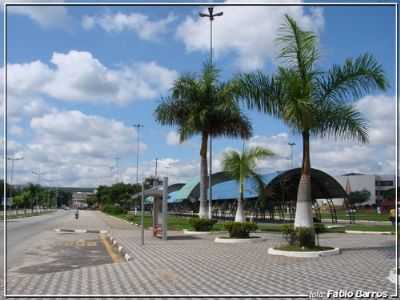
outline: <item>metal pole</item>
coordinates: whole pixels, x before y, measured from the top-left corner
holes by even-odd
[[[213,32],[212,23],[214,19],[214,17],[223,15],[223,11],[215,14],[213,12],[213,7],[209,7],[208,10],[209,14],[199,13],[200,18],[201,17],[208,17],[210,21],[210,63],[212,67],[213,61],[213,44],[212,40]],[[212,216],[211,212],[212,202],[212,136],[209,136],[209,150],[210,154],[209,159],[210,159],[209,166],[209,198],[208,213],[208,217],[210,220]]]
[[[168,200],[168,177],[164,177],[163,182],[163,190],[162,209],[162,238],[163,240],[167,240],[167,220]]]
[[[155,161],[155,176],[157,179],[157,168],[158,164],[157,166],[158,158],[156,158]]]
[[[144,126],[141,124],[134,124],[133,127],[135,127],[137,130],[137,159],[136,164],[137,168],[136,173],[136,184],[140,183],[139,182],[139,141],[140,143],[139,134],[139,129]]]
[[[141,245],[144,245],[144,184],[142,183],[142,187],[141,204]]]

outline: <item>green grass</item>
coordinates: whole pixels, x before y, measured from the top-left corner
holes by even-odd
[[[285,245],[274,248],[277,250],[292,251],[306,252],[304,251],[318,251],[331,250],[335,248],[329,247],[319,246],[311,247],[313,248],[305,247],[303,248],[297,245]]]
[[[387,213],[377,214],[376,210],[370,209],[372,210],[364,209],[359,209],[355,214],[355,218],[357,222],[357,220],[378,221],[389,221],[389,214]],[[345,210],[337,210],[337,218],[339,219],[348,220],[349,218]],[[324,219],[330,219],[331,217],[330,213],[325,212],[321,212],[321,217]]]
[[[29,209],[29,213],[28,210],[26,215],[22,213],[23,214],[14,215],[16,214],[7,214],[7,220],[13,219],[17,219],[22,218],[36,216],[47,214],[55,211],[56,210],[43,211],[39,213],[40,212],[35,212],[32,214]],[[0,216],[0,220],[4,220],[4,216],[2,213]]]
[[[345,230],[373,231],[378,231],[382,232],[387,231],[393,231],[393,227],[390,225],[372,225],[350,224],[344,224],[343,227],[335,228],[327,228],[327,233],[344,233]],[[184,229],[193,230],[192,226],[189,223],[189,217],[184,217],[169,215],[167,220],[168,224],[168,230],[179,231]],[[266,232],[281,233],[283,228],[284,224],[274,224],[258,223],[258,230],[262,232]],[[140,215],[135,216],[124,214],[114,215],[114,216],[140,225]],[[144,217],[144,227],[147,229],[152,226],[152,216],[147,213]],[[212,231],[225,231],[222,220],[214,225]]]
[[[393,226],[389,225],[368,225],[352,224],[348,224],[350,225],[346,225],[346,230],[368,231],[386,232],[390,232],[394,230]]]

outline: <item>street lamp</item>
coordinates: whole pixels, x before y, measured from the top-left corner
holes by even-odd
[[[37,177],[38,175],[38,184],[40,188],[41,177],[44,173],[45,175],[45,172],[41,172],[40,170],[40,166],[39,168],[39,171],[38,172],[32,171],[32,174],[36,175]],[[39,212],[40,214],[40,209]],[[38,200],[37,198],[36,200]],[[37,202],[36,204],[38,204]],[[32,211],[33,213],[33,210]]]
[[[219,12],[214,14],[213,9],[215,8],[211,7],[208,7],[208,14],[203,13],[199,13],[200,18],[201,17],[205,17],[209,18],[210,22],[210,63],[212,66],[213,62],[213,45],[212,41],[213,31],[213,26],[212,26],[214,18],[223,15],[223,12]],[[210,136],[209,141],[210,139],[209,148],[210,157],[209,166],[209,201],[208,218],[211,219],[212,215],[211,211],[212,195],[212,136]]]
[[[11,170],[10,187],[11,185],[10,194],[11,199],[13,195],[12,194],[13,177],[14,166],[14,162],[19,160],[23,160],[25,158],[23,157],[6,157],[8,158],[6,159],[11,161]],[[16,215],[18,211],[17,209],[17,206],[15,206],[16,210]],[[7,205],[7,198],[5,202]]]
[[[133,127],[135,127],[137,131],[137,160],[136,164],[137,168],[136,173],[136,184],[140,183],[139,182],[139,130],[144,127],[144,125],[137,123],[139,124],[134,124]]]
[[[11,172],[10,185],[12,185],[13,181],[13,176],[14,166],[14,162],[19,160],[23,160],[25,158],[23,157],[6,157],[8,158],[6,159],[11,161]]]

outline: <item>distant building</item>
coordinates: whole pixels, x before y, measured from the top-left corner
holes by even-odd
[[[88,207],[87,200],[88,197],[94,194],[93,192],[73,192],[72,195],[72,207],[75,208],[86,208]]]
[[[395,175],[370,175],[355,173],[351,173],[338,176],[334,177],[347,192],[352,192],[364,190],[364,189],[370,192],[371,195],[369,200],[361,204],[363,205],[370,204],[368,205],[376,204],[380,204],[383,200],[383,195],[384,191],[391,189],[395,187]],[[343,205],[343,199],[334,199],[333,202],[337,205]]]

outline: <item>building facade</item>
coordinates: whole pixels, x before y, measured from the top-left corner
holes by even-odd
[[[370,192],[370,199],[361,205],[367,205],[380,204],[383,200],[383,195],[385,191],[391,189],[395,187],[395,175],[371,175],[351,173],[349,174],[345,174],[341,176],[336,176],[334,177],[348,193],[349,191],[352,192],[366,190]],[[334,203],[337,205],[342,205],[344,199],[334,199]]]

